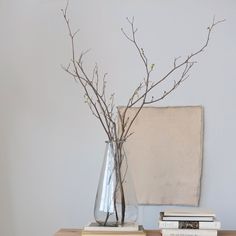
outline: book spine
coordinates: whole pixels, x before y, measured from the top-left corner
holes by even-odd
[[[207,217],[203,216],[201,217],[195,216],[197,217],[192,216],[190,217],[178,216],[180,217],[176,216],[164,216],[160,218],[160,219],[164,221],[164,220],[167,221],[200,221],[209,222],[207,221],[213,222],[215,219],[212,217]]]
[[[217,236],[217,230],[209,230],[193,229],[162,229],[161,234],[162,232],[162,236]]]
[[[184,210],[180,211],[170,210],[164,211],[163,214],[165,216],[201,216],[216,217],[215,213],[211,212],[213,211],[207,210],[200,210],[194,209],[192,210],[186,211]]]
[[[159,228],[164,229],[220,229],[221,227],[221,223],[218,221],[208,222],[190,221],[161,221],[160,219],[159,224]]]

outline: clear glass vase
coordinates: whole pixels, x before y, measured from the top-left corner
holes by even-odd
[[[97,223],[104,226],[121,226],[127,224],[131,224],[136,222],[138,215],[138,206],[134,186],[131,178],[126,155],[124,149],[124,141],[114,141],[112,142],[106,142],[106,146],[104,159],[101,171],[96,197],[94,208],[94,216]]]

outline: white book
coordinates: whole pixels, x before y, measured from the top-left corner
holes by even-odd
[[[208,221],[214,221],[215,217],[213,216],[197,216],[193,215],[189,216],[191,215],[186,216],[182,215],[178,215],[174,216],[170,215],[165,215],[164,212],[160,212],[160,220],[167,221],[205,221],[203,222]]]
[[[217,236],[217,230],[212,230],[196,229],[162,229],[161,234],[162,232],[162,236]]]
[[[197,208],[178,208],[174,209],[168,209],[164,211],[164,216],[199,216],[212,217],[216,217],[215,213],[213,213],[213,211],[209,209]]]
[[[127,223],[122,226],[116,226],[102,226],[95,222],[92,222],[83,228],[84,231],[95,231],[108,232],[112,231],[121,232],[133,232],[138,231],[143,228],[137,224],[131,223]]]
[[[159,220],[159,228],[162,229],[220,229],[221,227],[221,222],[219,221],[206,222],[200,221],[165,221]]]

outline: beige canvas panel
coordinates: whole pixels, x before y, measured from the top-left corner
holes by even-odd
[[[128,140],[125,146],[134,183],[136,189],[138,204],[158,204],[191,205],[195,206],[199,204],[202,164],[203,134],[203,108],[199,106],[191,107],[148,107],[143,109],[134,123],[131,132],[135,132]],[[136,108],[128,109],[128,114],[132,117],[138,109]],[[121,112],[123,107],[119,107]]]

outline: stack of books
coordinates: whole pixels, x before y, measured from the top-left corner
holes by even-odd
[[[81,236],[146,236],[146,233],[143,227],[143,226],[138,225],[134,224],[127,224],[123,226],[114,227],[104,226],[100,226],[100,225],[96,223],[92,223],[87,226],[85,226],[81,232]]]
[[[161,230],[162,236],[217,236],[217,233],[221,226],[221,223],[216,219],[216,215],[212,211],[204,210],[197,208],[193,208],[195,209],[167,210],[163,212],[160,212],[159,227]]]

